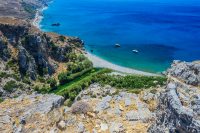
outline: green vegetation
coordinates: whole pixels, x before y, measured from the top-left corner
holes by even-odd
[[[70,99],[72,102],[75,98],[79,93],[81,91],[87,87],[92,83],[96,82],[94,77],[97,75],[110,72],[112,70],[106,69],[93,69],[79,77],[68,83],[64,85],[59,86],[57,90],[54,91],[54,93],[64,96],[66,99]]]
[[[66,38],[65,36],[60,35],[59,38],[60,41],[64,42]]]
[[[155,86],[159,85],[163,86],[165,83],[167,79],[165,77],[157,76],[153,77],[147,76],[131,75],[123,76],[119,76],[104,74],[100,74],[102,75],[96,75],[94,80],[98,81],[101,84],[107,84],[120,89],[124,88],[129,89],[142,89],[144,88],[157,87]]]
[[[85,56],[81,55],[71,54],[70,57],[71,62],[68,63],[67,66],[68,71],[64,73],[59,74],[58,78],[61,85],[63,85],[70,82],[84,74],[91,70],[93,66],[91,61],[88,60]]]
[[[8,74],[5,72],[0,72],[0,78],[6,78],[10,77],[10,74]]]
[[[0,103],[4,101],[0,96]]]
[[[15,82],[17,81],[12,80],[10,81],[8,81],[3,88],[5,88],[3,89],[9,92],[10,92],[14,91],[12,90],[18,87],[17,83]]]
[[[161,86],[165,84],[166,80],[166,78],[161,76],[153,77],[144,76],[134,75],[120,76],[112,75],[108,74],[112,71],[109,69],[91,69],[91,70],[84,73],[79,74],[76,76],[69,75],[68,77],[74,77],[64,83],[57,87],[57,89],[50,92],[60,95],[64,96],[67,100],[68,98],[70,103],[71,103],[79,93],[81,91],[86,88],[91,84],[96,82],[101,84],[104,85],[110,85],[119,89],[127,89],[129,92],[138,93],[143,89],[145,89],[158,86],[159,85]]]
[[[47,82],[50,86],[52,89],[53,90],[57,89],[57,82],[54,78],[50,78]]]

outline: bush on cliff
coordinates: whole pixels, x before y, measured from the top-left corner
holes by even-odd
[[[5,88],[3,89],[9,92],[11,92],[19,86],[17,85],[16,81],[12,80],[10,81],[8,81],[3,88]]]

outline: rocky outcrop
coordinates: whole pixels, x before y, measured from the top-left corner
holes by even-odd
[[[27,75],[26,74],[30,75],[31,79],[36,80],[36,75],[37,77],[36,73],[37,75],[36,68],[36,64],[34,59],[26,50],[23,46],[19,46],[19,52],[18,56],[19,62],[19,69],[22,74],[23,72],[23,75]]]
[[[41,7],[47,6],[47,3],[53,0],[14,0],[16,1],[10,0],[2,0],[4,1],[0,1],[0,16],[3,17],[1,16],[6,16],[18,18],[25,19],[29,18],[30,19],[34,17],[34,15],[36,12],[38,8],[43,8]],[[16,8],[13,8],[14,7]]]
[[[191,133],[196,133],[200,132],[200,95],[200,91],[198,87],[199,83],[199,63],[197,62],[189,63],[177,61],[175,61],[172,66],[168,71],[169,82],[166,88],[165,92],[161,93],[161,95],[159,98],[159,105],[156,112],[157,118],[156,122],[150,127],[149,132],[155,133],[158,132],[170,132]]]
[[[174,61],[170,69],[167,70],[167,74],[177,78],[183,81],[187,84],[193,85],[196,86],[200,86],[200,62],[196,61],[198,62],[188,62]]]
[[[8,44],[5,38],[0,31],[0,57],[2,60],[7,61],[10,57],[10,52],[8,48],[8,45],[6,44]]]
[[[32,132],[32,130],[36,131],[37,133],[40,129],[40,131],[43,132],[47,131],[47,129],[42,129],[43,126],[43,128],[47,128],[53,120],[58,121],[59,121],[59,113],[58,108],[62,106],[64,98],[60,96],[52,95],[51,95],[31,94],[33,95],[23,95],[15,99],[9,100],[4,101],[4,103],[0,104],[0,109],[1,107],[0,114],[0,131],[6,133],[12,132],[16,133],[21,132]]]
[[[0,20],[0,30],[1,34],[0,39],[0,53],[1,53],[0,57],[4,60],[9,60],[7,59],[11,57],[9,50],[8,45],[12,46],[14,50],[19,52],[14,54],[14,58],[16,58],[17,53],[18,55],[18,62],[20,71],[23,77],[29,75],[31,79],[35,80],[38,74],[42,76],[47,75],[51,75],[56,72],[57,66],[56,62],[65,62],[69,61],[69,55],[70,53],[76,51],[77,53],[76,49],[78,45],[82,48],[83,42],[78,38],[71,38],[62,36],[62,37],[66,38],[64,40],[60,40],[61,36],[59,35],[51,33],[45,33],[41,32],[36,28],[25,21],[11,18],[5,18],[5,20]]]
[[[7,133],[8,132],[24,132],[28,133],[37,132],[64,132],[79,133],[88,132],[95,133],[100,132],[121,133],[132,132],[130,133],[146,132],[148,128],[154,120],[153,119],[153,111],[150,111],[147,104],[140,98],[144,95],[139,95],[126,92],[125,91],[119,92],[116,89],[109,86],[103,87],[98,84],[93,84],[87,89],[82,91],[81,94],[85,94],[84,95],[83,99],[75,98],[80,100],[75,102],[71,107],[63,106],[63,98],[59,96],[45,94],[47,95],[37,94],[27,95],[23,95],[15,99],[6,100],[0,104],[0,131]],[[105,102],[109,106],[105,108],[102,107]],[[134,111],[134,114],[130,113]],[[102,91],[105,89],[107,91]]]

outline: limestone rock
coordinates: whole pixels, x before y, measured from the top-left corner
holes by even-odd
[[[66,128],[66,124],[63,120],[59,122],[58,125],[57,125],[60,130],[64,130]]]
[[[83,123],[78,123],[77,128],[78,133],[83,133],[85,131],[85,127]]]
[[[185,132],[189,132],[196,133],[200,132],[200,123],[198,115],[198,97],[194,96],[195,97],[192,103],[184,104],[183,103],[181,98],[180,95],[185,95],[188,93],[184,93],[184,89],[179,87],[183,87],[183,85],[180,86],[180,83],[178,83],[170,82],[167,86],[166,91],[160,95],[159,100],[159,106],[158,106],[156,114],[157,114],[157,119],[155,123],[149,128],[149,132],[153,133],[160,132]],[[192,88],[187,88],[190,89]]]
[[[184,81],[187,85],[188,84],[196,86],[199,86],[200,84],[200,62],[188,62],[174,61],[171,68],[167,70],[167,75],[170,75],[175,77],[179,79]]]
[[[121,123],[112,122],[110,126],[110,130],[109,128],[110,132],[111,133],[125,133],[125,130],[123,124]]]
[[[108,124],[104,123],[101,123],[100,128],[101,126],[101,131],[105,131],[108,130]]]
[[[126,119],[129,121],[135,121],[139,120],[139,115],[137,111],[131,111],[126,114]]]
[[[131,104],[132,103],[130,98],[126,98],[125,101],[125,106],[130,106]]]

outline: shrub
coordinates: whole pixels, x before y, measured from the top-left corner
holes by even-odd
[[[5,90],[9,92],[12,92],[13,90],[14,89],[18,87],[18,86],[14,80],[10,80],[12,81],[9,81],[5,84],[4,89]]]
[[[66,37],[61,35],[60,37],[59,35],[59,40],[63,42],[65,41]]]
[[[53,78],[50,79],[46,82],[51,85],[49,86],[53,89],[51,90],[55,90],[57,87],[57,81]]]
[[[82,101],[79,101],[75,103],[72,105],[72,113],[77,114],[83,114],[81,113],[86,114],[88,112],[92,112],[93,111],[91,106],[87,103]]]
[[[3,98],[0,97],[0,103],[4,101]]]

